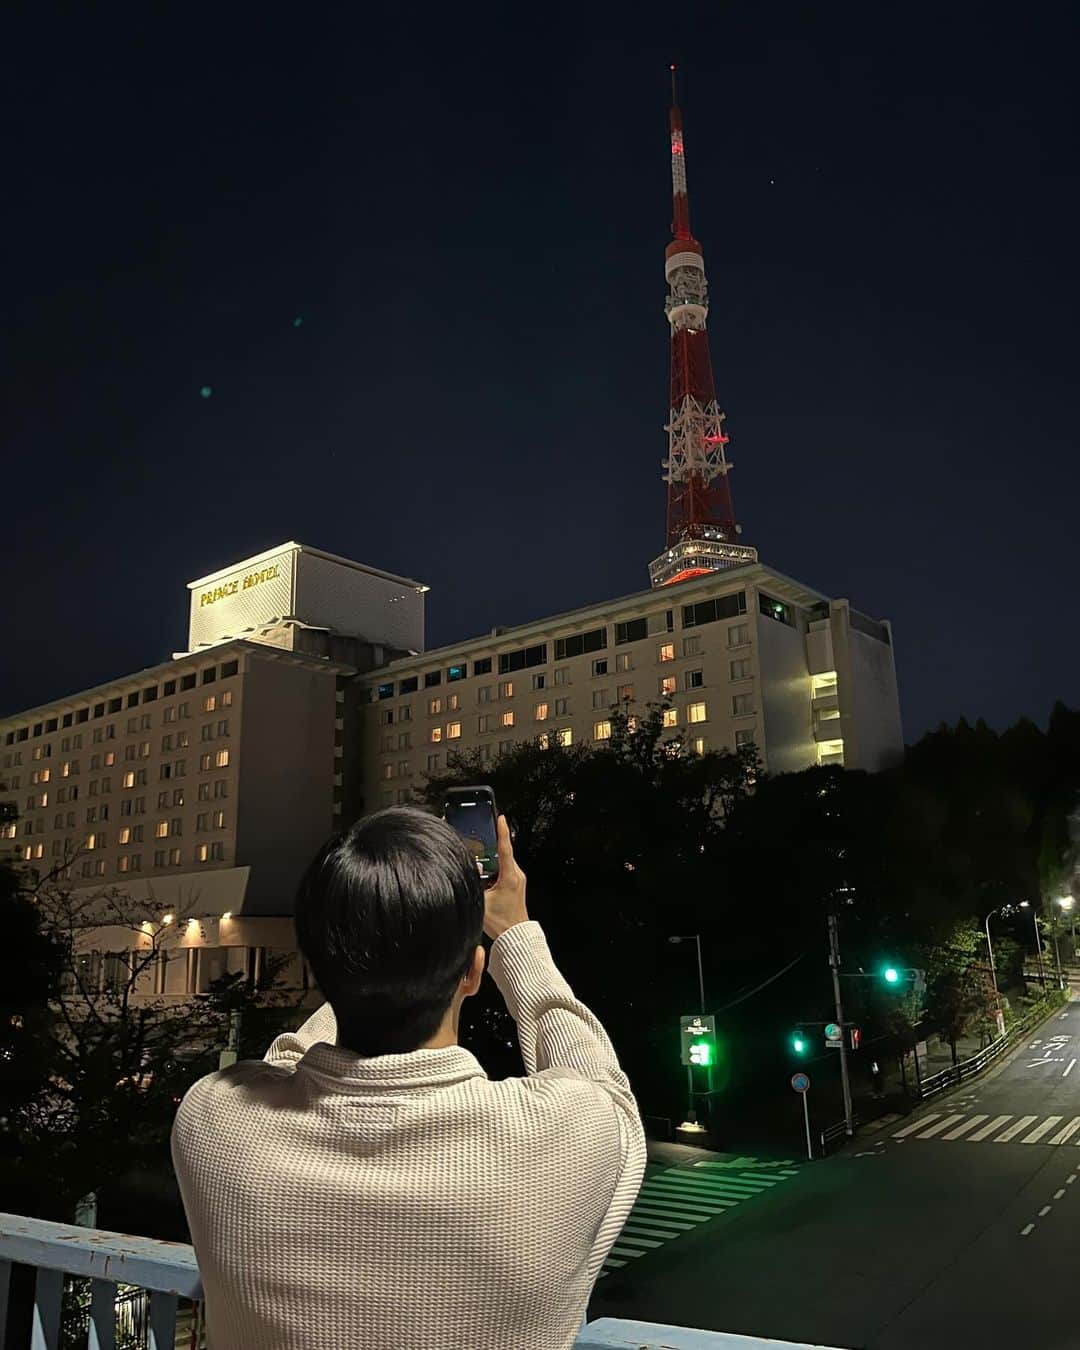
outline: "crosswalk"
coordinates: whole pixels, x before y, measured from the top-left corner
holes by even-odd
[[[1070,1118],[1060,1115],[1051,1115],[1041,1118],[1037,1115],[1000,1114],[991,1117],[989,1113],[968,1114],[964,1112],[949,1114],[939,1112],[926,1114],[891,1135],[896,1140],[909,1139],[972,1143],[1017,1143],[1027,1145],[1041,1144],[1049,1146],[1080,1145],[1080,1115]]]
[[[602,1278],[746,1201],[766,1192],[798,1174],[789,1159],[781,1162],[760,1162],[752,1158],[738,1158],[733,1162],[699,1162],[691,1168],[675,1166],[648,1171],[634,1206],[600,1273]]]

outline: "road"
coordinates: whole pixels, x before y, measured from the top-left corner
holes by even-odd
[[[598,1284],[588,1315],[627,1317],[862,1350],[954,1350],[958,1347],[1075,1350],[1080,1346],[1080,1308],[1071,1297],[1080,1263],[1080,1005],[1073,1003],[1046,1022],[986,1078],[933,1102],[875,1134],[864,1134],[838,1156],[797,1168],[795,1175],[615,1270]],[[684,1168],[704,1195],[712,1177],[730,1175],[711,1166]]]

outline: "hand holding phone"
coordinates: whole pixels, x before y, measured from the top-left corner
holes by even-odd
[[[514,858],[510,832],[505,816],[497,817],[498,881],[486,891],[485,900],[484,933],[492,940],[516,924],[529,921],[525,899],[526,877]]]

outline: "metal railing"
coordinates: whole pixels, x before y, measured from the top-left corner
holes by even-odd
[[[950,1086],[955,1085],[982,1072],[995,1060],[1066,1001],[1061,991],[1053,991],[1025,1014],[1010,1025],[1003,1034],[974,1055],[922,1079],[918,1092],[920,1100],[924,1100]]]
[[[201,1300],[201,1281],[193,1249],[187,1245],[0,1213],[0,1350],[24,1350],[23,1346],[5,1346],[11,1265],[18,1264],[36,1267],[30,1350],[57,1350],[60,1341],[62,1304],[65,1279],[84,1277],[93,1281],[87,1350],[112,1350],[117,1342],[117,1284],[137,1285],[149,1291],[148,1347],[152,1350],[175,1350],[178,1299]],[[581,1328],[574,1350],[767,1350],[811,1350],[810,1346],[725,1333],[603,1317]]]

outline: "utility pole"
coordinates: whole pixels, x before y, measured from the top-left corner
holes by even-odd
[[[846,1135],[851,1138],[854,1134],[853,1110],[847,1058],[847,1030],[843,1013],[839,969],[840,963],[837,916],[831,912],[828,916],[828,927],[830,951],[829,962],[832,972],[836,1019],[841,1029],[840,1060]]]

